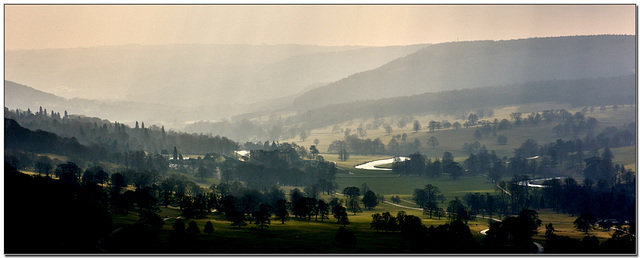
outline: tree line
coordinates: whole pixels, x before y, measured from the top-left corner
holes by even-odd
[[[50,132],[60,136],[75,139],[80,144],[91,146],[99,146],[111,152],[123,152],[131,150],[142,150],[152,153],[168,153],[175,145],[185,153],[196,154],[217,153],[227,155],[232,155],[234,151],[239,149],[239,144],[225,137],[200,134],[191,134],[176,132],[172,130],[165,130],[164,126],[150,125],[145,126],[144,122],[135,121],[135,126],[131,127],[122,123],[76,115],[70,115],[66,113],[61,117],[57,112],[49,116],[46,111],[33,113],[29,110],[25,111],[19,110],[10,110],[5,107],[5,118],[12,119],[25,128]]]

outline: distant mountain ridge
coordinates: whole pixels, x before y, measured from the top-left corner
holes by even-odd
[[[31,109],[33,113],[40,107],[47,109],[47,112],[53,111],[63,113],[66,111],[70,114],[99,117],[113,121],[119,121],[133,125],[134,121],[146,121],[149,125],[157,123],[166,125],[172,128],[180,128],[184,126],[184,121],[195,120],[201,119],[202,111],[208,109],[213,109],[231,113],[237,111],[228,106],[211,104],[213,105],[194,108],[185,107],[168,104],[153,104],[128,101],[118,101],[98,100],[79,98],[74,98],[68,99],[49,93],[44,92],[15,82],[4,80],[5,104],[5,108],[26,110]]]
[[[501,85],[506,85],[547,80],[584,79],[635,74],[635,63],[636,53],[635,36],[617,35],[599,35],[597,36],[580,36],[493,41],[454,42],[431,45],[405,57],[397,59],[373,70],[357,73],[326,86],[310,90],[296,99],[293,104],[297,110],[307,110],[331,104],[344,103],[361,100],[389,98],[399,96],[406,96],[430,92]]]
[[[190,45],[175,45],[141,46],[137,45],[68,49],[22,50],[5,51],[5,79],[27,85],[33,88],[68,98],[78,97],[90,99],[130,101],[160,104],[173,103],[177,105],[195,107],[215,104],[240,105],[296,94],[313,84],[329,83],[354,73],[375,68],[399,57],[405,56],[427,46],[422,45],[379,47],[351,46],[338,46],[334,47],[295,45],[218,45],[194,44]]]
[[[5,107],[19,108],[25,110],[29,108],[33,108],[37,105],[42,106],[49,106],[55,103],[55,105],[60,105],[68,101],[64,98],[60,97],[53,94],[37,90],[28,86],[9,81],[5,81],[4,85],[5,99]]]

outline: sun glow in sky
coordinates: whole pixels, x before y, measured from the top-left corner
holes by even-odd
[[[219,44],[301,44],[324,45],[401,45],[476,40],[493,40],[572,35],[613,34],[636,34],[635,5],[5,5],[5,49],[31,49],[84,47],[131,44],[145,45],[206,43]]]

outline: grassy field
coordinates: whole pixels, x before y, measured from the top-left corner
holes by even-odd
[[[403,208],[382,204],[372,210],[366,210],[356,215],[349,213],[350,224],[346,228],[355,233],[357,241],[356,246],[345,246],[334,241],[335,234],[340,226],[333,217],[320,221],[292,218],[283,224],[273,218],[269,228],[261,230],[257,228],[253,224],[240,228],[236,226],[231,226],[231,222],[224,220],[224,216],[217,214],[211,214],[204,219],[195,220],[201,232],[192,240],[196,243],[207,243],[194,248],[192,252],[231,253],[252,253],[330,253],[334,254],[345,253],[373,253],[384,254],[405,253],[411,251],[410,242],[398,232],[375,232],[370,226],[372,213],[381,213],[387,211],[394,215]],[[175,220],[180,214],[179,209],[161,207],[160,217],[166,218],[162,233],[159,238],[163,246],[169,246],[168,240]],[[478,232],[489,227],[486,220],[480,219],[476,221],[470,221],[468,225],[475,237],[481,241],[483,237]],[[134,223],[138,219],[135,213],[124,216],[114,216],[114,224],[116,228],[124,225]],[[447,223],[447,219],[429,219],[423,218],[423,223],[428,226]],[[202,232],[207,221],[212,222],[215,232],[209,235]],[[425,217],[421,211],[405,210],[410,215]],[[186,225],[191,220],[185,220]]]
[[[390,195],[397,195],[411,199],[414,189],[423,188],[425,185],[430,184],[437,186],[447,199],[447,201],[457,197],[461,198],[467,193],[473,193],[478,192],[482,193],[487,192],[494,193],[495,185],[490,182],[487,178],[480,176],[461,177],[456,180],[453,180],[447,177],[431,178],[403,176],[397,177],[338,177],[336,180],[338,184],[338,189],[344,189],[345,187],[352,186],[360,187],[365,182],[371,190],[386,197],[390,197]]]
[[[396,174],[391,171],[380,171],[355,169],[354,166],[368,161],[391,158],[388,156],[369,156],[355,155],[345,162],[337,161],[337,155],[323,155],[327,161],[335,161],[337,166],[341,169],[350,173],[348,174],[337,174],[336,179],[339,190],[349,186],[361,187],[365,182],[369,188],[377,194],[381,194],[388,198],[391,195],[399,195],[406,198],[411,199],[414,189],[421,188],[428,184],[437,185],[448,200],[452,200],[456,196],[460,198],[470,192],[494,192],[495,186],[485,176],[466,176],[453,180],[447,176],[443,176],[436,178],[431,178],[411,176],[401,176]]]
[[[386,145],[394,135],[407,133],[407,142],[413,142],[417,137],[423,145],[421,152],[431,158],[441,157],[444,151],[449,151],[456,157],[465,157],[469,155],[462,151],[462,147],[465,142],[472,143],[476,141],[474,134],[476,127],[461,128],[457,131],[451,128],[447,130],[443,129],[433,132],[429,132],[427,126],[430,120],[438,121],[447,120],[451,123],[458,122],[463,124],[465,120],[452,116],[422,115],[415,115],[414,118],[422,124],[423,129],[415,133],[410,123],[404,128],[398,128],[397,123],[398,118],[392,117],[381,118],[385,123],[393,126],[393,133],[387,134],[382,127],[375,130],[367,130],[367,135],[363,138],[379,138]],[[499,145],[495,137],[491,136],[478,140],[479,143],[486,146],[488,150],[494,150],[499,157],[513,155],[513,150],[519,147],[528,138],[534,139],[540,144],[553,142],[558,138],[553,135],[551,129],[558,123],[554,122],[550,123],[542,122],[536,126],[525,125],[507,130],[499,131],[496,135],[505,135],[508,140],[507,145]],[[603,112],[597,108],[593,113],[587,112],[585,116],[595,118],[600,122],[595,132],[600,132],[607,127],[628,124],[636,120],[635,107],[627,105],[614,111],[612,106],[607,106],[607,110]],[[572,113],[581,111],[583,107],[572,108],[551,103],[501,107],[494,109],[494,117],[484,119],[489,121],[507,119],[511,121],[510,114],[514,112],[522,112],[524,118],[532,112],[539,112],[550,109],[564,109]],[[288,140],[308,148],[315,139],[319,140],[318,149],[324,157],[329,144],[335,140],[340,140],[344,139],[344,134],[335,134],[331,132],[332,126],[311,130],[308,137],[304,142],[297,138]],[[373,119],[358,119],[337,125],[342,128],[351,128],[354,134],[357,127],[361,124],[365,125],[373,122]],[[433,135],[439,140],[440,145],[432,149],[426,145],[427,139]],[[572,137],[562,137],[567,139]]]
[[[550,209],[543,209],[538,211],[540,220],[542,221],[541,227],[538,228],[538,234],[534,237],[534,241],[538,241],[544,245],[546,241],[544,234],[546,230],[545,226],[550,223],[552,223],[555,230],[554,234],[562,236],[566,236],[577,239],[581,239],[587,236],[585,233],[576,229],[573,223],[578,217],[573,217],[567,214],[557,213]],[[614,232],[613,230],[604,230],[598,227],[592,231],[589,231],[589,234],[597,237],[601,243],[610,238]]]
[[[346,162],[338,161],[336,154],[322,154],[326,160],[334,161],[340,169],[349,172],[348,174],[338,174],[337,181],[340,189],[349,186],[360,186],[365,182],[374,192],[386,195],[397,194],[403,196],[410,196],[415,188],[421,188],[430,183],[439,187],[448,199],[458,196],[462,196],[468,192],[494,192],[494,186],[484,177],[462,177],[455,182],[445,177],[430,179],[415,177],[401,177],[389,171],[367,171],[355,169],[355,165],[375,160],[388,158],[392,156],[360,155],[352,155]],[[434,136],[439,139],[440,145],[433,149],[427,147],[422,153],[433,159],[442,156],[443,151],[450,151],[458,162],[462,162],[468,155],[460,149],[465,142],[473,143],[475,139],[473,135],[475,128],[462,128],[456,131],[452,129],[432,132],[427,132],[426,128],[416,133],[412,131],[410,125],[402,129],[397,128],[396,119],[387,117],[383,120],[392,125],[394,129],[391,135],[387,135],[382,128],[367,131],[367,138],[372,138],[380,137],[383,143],[387,143],[394,134],[408,133],[408,143],[417,137],[424,145],[429,137]],[[495,137],[488,137],[478,141],[490,150],[495,150],[497,155],[511,157],[514,150],[520,146],[522,142],[529,138],[535,139],[539,144],[554,142],[557,138],[552,133],[552,129],[557,123],[551,123],[541,122],[538,126],[525,125],[502,131],[497,133],[508,137],[508,145],[498,145]],[[609,105],[606,111],[600,111],[598,107],[593,113],[587,112],[586,116],[598,119],[599,123],[596,133],[609,126],[619,126],[635,121],[635,107],[628,105],[615,110]],[[509,115],[513,112],[522,112],[525,118],[531,111],[538,111],[563,108],[572,113],[579,112],[582,108],[573,108],[548,103],[528,105],[519,107],[515,106],[504,107],[495,109],[495,118],[500,120],[505,118],[510,120]],[[343,134],[332,134],[329,126],[311,132],[306,142],[296,142],[301,145],[312,144],[313,139],[320,139],[319,150],[323,153],[332,141],[342,139]],[[614,163],[624,164],[626,168],[635,170],[636,164],[636,155],[635,146],[611,149],[614,155]],[[446,119],[452,123],[455,121],[464,122],[451,116],[442,116],[427,115],[414,117],[425,126],[430,119],[438,121]],[[371,123],[374,119],[360,119],[340,124],[340,126],[354,129],[361,124]],[[580,180],[581,175],[577,174],[572,176]]]
[[[272,217],[270,227],[262,230],[251,224],[241,228],[234,226],[220,214],[210,214],[206,218],[195,220],[201,232],[193,238],[194,243],[207,244],[194,246],[193,252],[229,253],[237,253],[239,249],[241,253],[324,253],[397,254],[410,252],[410,241],[397,232],[377,232],[370,228],[371,217],[372,213],[381,213],[387,211],[394,215],[400,210],[404,210],[407,214],[421,217],[425,226],[437,226],[448,222],[446,218],[438,219],[429,219],[419,211],[404,209],[386,204],[382,204],[372,210],[366,210],[356,215],[349,213],[350,224],[346,228],[355,233],[358,243],[354,246],[344,246],[334,241],[335,234],[340,226],[335,221],[333,217],[321,221],[292,218],[284,224]],[[580,239],[586,235],[582,232],[577,231],[573,225],[575,218],[565,214],[558,214],[550,210],[546,209],[538,211],[542,223],[533,239],[544,245],[546,241],[544,234],[546,224],[553,223],[556,230],[555,234]],[[168,238],[172,230],[173,223],[180,214],[179,209],[171,207],[167,208],[161,207],[160,216],[166,219],[161,235],[159,239],[163,245],[170,245]],[[477,243],[482,244],[484,237],[479,232],[490,227],[488,219],[478,218],[467,223]],[[124,216],[114,216],[114,227],[119,227],[137,222],[138,216],[134,213]],[[596,229],[588,234],[597,236],[601,243],[612,236],[613,231],[605,231],[601,229]],[[202,232],[207,221],[212,222],[215,232],[209,235]],[[185,220],[186,225],[191,220]]]
[[[626,169],[631,169],[636,172],[636,159],[637,157],[636,146],[627,146],[629,147],[625,147],[615,148],[611,149],[613,156],[614,154],[613,162],[617,164],[622,164],[624,165]]]
[[[220,183],[220,180],[216,178],[204,178],[204,180],[202,180],[194,175],[182,173],[180,172],[170,171],[169,170],[168,175],[172,176],[171,175],[186,179],[195,183],[199,186],[208,189],[211,185]]]

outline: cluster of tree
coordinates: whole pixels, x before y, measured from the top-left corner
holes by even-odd
[[[283,224],[290,218],[290,214],[297,218],[311,220],[311,219],[323,221],[331,215],[336,219],[336,223],[345,226],[350,223],[348,217],[347,211],[360,212],[358,196],[353,193],[353,189],[359,188],[351,187],[344,188],[344,192],[348,199],[344,203],[347,207],[343,206],[343,200],[337,198],[333,198],[328,202],[322,199],[316,198],[317,194],[312,188],[305,188],[304,193],[297,188],[292,189],[289,194],[289,201],[286,200],[284,193],[277,187],[272,188],[270,191],[263,193],[253,190],[239,188],[234,190],[222,188],[222,185],[211,187],[214,191],[214,195],[218,196],[216,210],[224,213],[227,219],[231,221],[232,225],[241,227],[246,225],[246,220],[250,223],[255,220],[256,224],[262,228],[269,224],[271,215],[275,215],[279,221]],[[236,196],[229,194],[238,191],[244,191],[244,195]],[[362,203],[367,203],[365,199]]]
[[[607,148],[611,148],[629,146],[635,145],[635,123],[630,123],[619,128],[615,127],[608,127],[596,136],[588,135],[581,139],[567,140],[559,139],[555,142],[542,145],[538,144],[534,139],[527,139],[520,147],[515,150],[515,156],[527,158],[537,156],[544,156],[548,158],[551,165],[562,164],[566,161],[572,166],[581,165],[583,160],[587,157],[596,155],[598,149]],[[590,152],[589,156],[584,154],[585,151]]]
[[[48,177],[53,174],[58,177],[61,176],[60,171],[61,167],[64,168],[70,164],[79,170],[77,174],[78,179],[88,178],[97,183],[103,183],[102,180],[98,182],[92,179],[95,177],[103,178],[106,173],[100,166],[95,166],[96,162],[88,162],[86,166],[87,170],[83,173],[80,167],[85,167],[84,161],[72,158],[70,162],[63,162],[56,158],[52,159],[45,155],[40,155],[29,152],[18,151],[14,150],[7,150],[5,153],[5,161],[13,167],[20,170],[25,169],[31,169],[40,174]],[[150,185],[167,172],[168,168],[168,162],[162,156],[146,154],[141,152],[131,152],[125,153],[127,161],[125,162],[126,168],[120,173],[128,175],[127,181],[139,185]]]
[[[496,135],[497,137],[497,131],[498,125],[496,124],[497,120],[498,119],[495,119],[493,125],[489,122],[485,121],[480,122],[480,126],[474,131],[474,138],[477,140],[491,136],[495,137]]]
[[[632,123],[619,128],[609,127],[595,137],[588,135],[583,139],[565,140],[559,139],[554,142],[542,145],[533,139],[528,139],[522,143],[520,147],[514,150],[514,156],[508,159],[506,157],[498,158],[493,151],[489,153],[486,148],[478,143],[470,144],[464,143],[466,148],[473,151],[463,163],[470,174],[479,173],[487,174],[492,180],[497,182],[504,174],[518,174],[545,175],[549,176],[560,173],[561,166],[566,166],[570,168],[582,169],[584,164],[598,160],[591,157],[599,157],[598,148],[604,148],[609,155],[608,146],[615,147],[630,146],[635,144],[635,131],[631,129],[636,125]],[[613,175],[621,169],[613,167],[615,171],[609,170],[604,174]],[[612,156],[608,155],[610,160]]]
[[[327,218],[330,213],[336,215],[336,206],[341,204],[340,199],[334,198],[328,203],[321,199],[317,199],[314,195],[318,195],[312,191],[313,190],[303,193],[297,188],[290,191],[290,197],[291,201],[289,205],[293,215],[297,218],[306,218],[310,221],[313,216],[317,222],[319,215],[322,222]]]
[[[413,199],[418,206],[423,209],[423,213],[429,215],[429,219],[435,216],[439,219],[444,216],[447,216],[450,221],[454,221],[458,220],[466,223],[470,220],[474,219],[475,214],[479,214],[477,210],[472,210],[476,207],[470,206],[468,207],[463,204],[461,200],[456,197],[453,200],[449,201],[446,211],[438,205],[444,203],[445,198],[438,188],[439,187],[429,184],[422,189],[415,189],[413,195]]]
[[[164,126],[158,126],[154,125],[146,127],[144,123],[135,122],[135,128],[121,123],[75,115],[64,115],[61,119],[58,114],[51,116],[38,112],[34,115],[31,111],[13,110],[5,109],[5,118],[13,119],[26,128],[33,130],[41,130],[57,134],[63,137],[75,138],[78,143],[91,146],[96,145],[113,152],[123,152],[131,150],[144,150],[151,153],[157,153],[166,152],[176,146],[186,153],[196,154],[215,153],[227,155],[232,155],[234,151],[239,149],[239,144],[225,137],[197,134],[180,133],[171,130],[165,131]]]
[[[487,193],[468,193],[463,196],[462,201],[467,204],[469,216],[474,218],[478,215],[488,215],[491,219],[495,215],[501,217],[507,217],[511,215],[515,215],[523,209],[532,209],[536,210],[546,208],[545,199],[540,188],[529,187],[527,184],[528,177],[515,175],[509,182],[501,181],[497,183],[495,194]]]
[[[334,140],[329,146],[327,150],[328,153],[339,154],[342,152],[344,152],[365,155],[376,155],[383,154],[387,153],[384,143],[383,144],[379,137],[372,141],[370,138],[365,139],[361,139],[355,134],[351,135],[347,135],[344,140]]]
[[[289,167],[269,167],[262,164],[250,162],[240,163],[234,167],[229,169],[223,170],[221,179],[226,182],[233,181],[243,181],[249,186],[256,189],[265,189],[275,185],[304,187],[309,186],[315,187],[320,191],[329,193],[334,191],[336,186],[335,177],[337,170],[334,163],[325,161],[307,161],[304,165]]]
[[[308,155],[309,151],[303,146],[298,145],[294,143],[280,143],[276,141],[270,142],[266,141],[262,143],[247,142],[243,144],[244,150],[254,151],[257,150],[270,152],[268,151],[275,151],[286,152],[292,155],[296,155],[300,157],[304,157]],[[320,142],[316,139],[314,141],[316,145]],[[297,159],[293,156],[291,156],[295,162]]]
[[[537,233],[537,229],[540,225],[542,221],[538,219],[538,213],[532,210],[524,209],[520,211],[518,216],[509,217],[500,222],[492,222],[484,240],[487,249],[495,253],[537,253],[537,248],[533,243],[532,237]]]
[[[384,202],[384,198],[375,194],[372,190],[371,191],[365,182],[360,188],[351,186],[343,189],[342,194],[346,197],[345,202],[346,209],[354,213],[354,215],[362,211],[360,204],[362,203],[365,209],[370,210],[376,207],[379,203]],[[364,196],[361,199],[360,196]]]
[[[234,159],[226,159],[221,165],[221,178],[223,182],[238,181],[242,181],[252,188],[262,190],[267,189],[274,185],[281,185],[303,187],[314,187],[319,191],[329,193],[334,191],[336,186],[335,179],[335,174],[339,171],[334,163],[326,161],[320,156],[316,156],[316,159],[310,160],[302,159],[307,155],[305,149],[295,144],[284,143],[280,144],[275,142],[270,145],[266,142],[263,149],[257,149],[251,150],[249,161],[239,162]]]
[[[619,165],[612,165],[606,151],[602,158],[595,157],[590,159],[589,164],[585,169],[585,181],[582,186],[572,178],[552,179],[543,182],[544,188],[534,188],[528,187],[529,177],[525,175],[515,175],[509,182],[501,181],[497,182],[498,193],[494,195],[474,193],[466,194],[463,199],[475,214],[487,214],[491,216],[496,213],[502,216],[507,216],[523,209],[534,209],[551,208],[557,211],[574,215],[582,213],[590,213],[595,214],[597,218],[602,219],[632,220],[634,205],[634,192],[635,176],[633,172]],[[512,159],[509,167],[518,160]]]
[[[140,171],[144,170],[162,174],[168,171],[170,165],[168,160],[169,156],[168,151],[162,151],[162,154],[138,150],[120,150],[114,147],[95,144],[88,146],[80,144],[75,138],[63,138],[53,133],[38,130],[34,132],[19,125],[15,120],[5,119],[5,148],[9,151],[4,154],[12,165],[19,169],[33,167],[35,171],[47,172],[46,166],[55,166],[61,162],[53,160],[36,160],[38,155],[28,153],[48,153],[66,156],[79,165],[89,161],[93,162],[104,161],[122,165],[128,169]],[[204,159],[177,159],[178,155],[177,149],[174,145],[174,158],[171,162],[175,170],[196,175],[202,179],[214,176],[213,172],[217,169],[216,160],[221,155],[213,153],[206,154]]]
[[[45,177],[34,177],[20,173],[11,164],[5,163],[4,173],[5,183],[5,191],[10,194],[10,198],[6,198],[4,206],[8,211],[4,218],[11,222],[5,225],[6,244],[5,252],[14,254],[23,253],[96,253],[100,251],[95,246],[101,238],[110,234],[113,229],[112,219],[106,203],[107,195],[97,183],[73,184],[69,181],[52,179]],[[46,223],[37,223],[45,219]],[[66,177],[62,178],[72,178],[73,176]]]
[[[584,114],[577,111],[575,115],[571,116],[571,114],[565,111],[569,115],[561,115],[560,123],[552,128],[552,131],[556,137],[571,136],[576,136],[586,132],[587,133],[592,133],[598,124],[598,120],[592,117],[585,118]]]
[[[200,182],[205,182],[205,178],[220,178],[220,167],[228,167],[232,164],[239,162],[234,158],[213,153],[204,154],[204,157],[181,159],[176,150],[174,152],[174,156],[178,156],[177,160],[175,157],[169,161],[170,165],[168,166],[173,170],[186,174],[190,174],[196,176]]]
[[[251,119],[262,116],[267,115],[265,112],[258,112],[254,113],[250,113],[234,116],[231,121],[224,119],[218,122],[198,121],[185,127],[186,132],[214,132],[220,135],[224,135],[230,138],[240,141],[259,141],[265,139],[271,139],[276,141],[281,140],[285,140],[298,138],[304,142],[307,138],[309,133],[309,129],[293,124],[286,124],[284,120],[278,116],[269,116],[268,120],[262,122],[252,121]]]
[[[433,162],[424,155],[419,153],[415,153],[408,156],[407,160],[402,161],[398,158],[395,159],[392,165],[392,172],[403,175],[413,175],[433,177],[437,177],[443,174],[449,175],[452,179],[456,179],[463,174],[463,169],[454,159],[453,155],[449,152],[444,152],[443,155],[442,160],[436,158]]]
[[[462,150],[468,154],[472,154],[477,153],[482,150],[486,150],[486,146],[485,146],[481,144],[477,141],[476,141],[472,143],[465,142],[462,147]]]
[[[212,211],[217,210],[223,212],[234,226],[244,226],[245,221],[254,222],[261,228],[268,227],[270,215],[274,213],[284,222],[289,213],[286,209],[290,208],[295,216],[305,216],[310,218],[311,214],[320,215],[322,220],[326,218],[330,206],[334,214],[345,217],[338,220],[342,223],[348,223],[345,207],[342,213],[336,213],[336,206],[341,206],[341,202],[337,199],[328,204],[321,200],[316,200],[314,196],[318,195],[317,188],[311,187],[305,189],[307,196],[303,196],[297,188],[291,192],[292,201],[287,204],[284,192],[276,187],[263,191],[258,191],[244,186],[238,182],[213,185],[209,190],[201,188],[196,184],[183,178],[174,176],[161,179],[157,174],[128,170],[111,174],[108,191],[101,189],[96,189],[97,193],[91,193],[104,207],[114,213],[125,214],[133,210],[137,206],[141,221],[150,221],[155,224],[160,223],[157,217],[158,205],[178,207],[185,218],[203,218]],[[62,182],[74,186],[94,185],[107,183],[108,174],[100,167],[92,167],[83,172],[75,163],[69,162],[57,166],[54,173]],[[136,187],[135,191],[131,190],[122,191],[130,184]]]
[[[282,143],[282,144],[274,142],[270,145],[268,141],[264,143],[264,148],[250,150],[250,160],[271,167],[290,167],[293,165],[298,165],[302,164],[302,158],[307,157],[307,149],[294,143]]]
[[[174,222],[172,227],[173,231],[169,237],[169,241],[171,242],[173,247],[177,247],[183,250],[186,249],[190,249],[187,246],[189,242],[194,242],[195,236],[201,233],[200,229],[197,224],[195,220],[189,221],[188,226],[185,226],[185,221],[181,218],[177,218]],[[214,232],[213,224],[208,220],[203,230],[203,233],[210,234]]]
[[[80,159],[84,159],[105,160],[105,156],[109,156],[107,149],[102,146],[86,146],[79,143],[75,137],[69,138],[64,138],[52,133],[40,130],[36,131],[32,131],[22,126],[12,119],[5,118],[5,149],[10,149],[21,150],[29,152],[50,153],[74,157]]]
[[[395,217],[388,212],[376,213],[372,215],[371,228],[378,232],[382,231],[387,232],[391,232],[400,231],[403,237],[406,237],[411,244],[412,251],[417,252],[440,253],[470,253],[480,251],[478,244],[474,239],[468,226],[460,220],[453,220],[450,222],[436,227],[432,226],[428,227],[424,225],[419,217],[412,215],[407,215],[405,211],[400,211]]]
[[[609,127],[605,128],[602,132],[594,136],[588,135],[583,138],[582,143],[585,149],[589,150],[600,149],[608,147],[613,148],[617,147],[632,146],[636,144],[636,126],[635,121],[626,125],[619,127]]]
[[[498,158],[494,151],[489,152],[484,145],[476,154],[470,154],[468,158],[463,162],[463,165],[469,175],[486,174],[494,181],[498,181],[507,171],[508,167],[502,159]],[[508,171],[511,172],[515,172],[517,171]],[[521,173],[519,171],[516,173]]]
[[[9,217],[15,226],[7,226],[7,233],[12,235],[12,248],[7,252],[90,253],[108,251],[147,252],[159,247],[158,235],[164,222],[157,214],[159,205],[179,207],[182,212],[182,216],[188,219],[203,218],[215,210],[223,211],[234,225],[243,225],[239,217],[255,222],[259,228],[268,227],[271,207],[279,207],[285,198],[284,192],[276,188],[263,192],[248,189],[237,183],[212,186],[211,190],[203,189],[194,183],[179,177],[167,177],[161,180],[148,172],[139,172],[131,170],[109,174],[100,167],[90,167],[84,171],[74,163],[68,162],[57,166],[53,172],[60,180],[55,180],[48,177],[33,177],[19,173],[10,163],[5,163],[5,169],[10,183],[7,189],[15,193],[28,189],[27,193],[10,198],[5,206],[15,211]],[[126,214],[134,210],[139,216],[138,222],[133,225],[127,225],[111,234],[112,228],[111,214]],[[190,225],[185,230],[184,223],[176,222],[169,240],[178,243],[184,243],[185,232],[200,232],[196,225]],[[56,211],[48,213],[47,219],[52,219],[56,223],[32,223],[39,220],[35,216],[41,213],[42,209]],[[127,190],[128,185],[134,185],[136,190]],[[33,246],[33,242],[39,242],[38,246]],[[212,230],[205,226],[205,232]],[[106,182],[109,188],[102,187]]]
[[[407,154],[412,153],[418,152],[423,146],[419,139],[417,138],[412,142],[408,142],[406,133],[401,135],[397,135],[388,142],[387,147],[387,153],[393,155],[401,155],[405,153]]]
[[[597,253],[618,254],[627,253],[627,254],[636,252],[636,241],[634,236],[621,230],[617,230],[614,232],[612,237],[601,243],[600,242],[597,237],[587,235],[582,238],[582,240],[569,237],[556,235],[554,232],[553,224],[550,223],[545,226],[546,230],[545,234],[546,240],[545,249],[545,253]]]
[[[543,182],[542,197],[544,201],[544,206],[560,212],[576,215],[583,213],[590,213],[600,220],[611,219],[615,219],[619,221],[630,221],[635,220],[634,212],[635,208],[635,176],[630,172],[626,172],[621,175],[617,181],[613,183],[609,183],[605,180],[599,180],[596,182],[586,178],[584,183],[580,184],[571,178],[559,179],[553,179]]]
[[[536,212],[532,210],[522,210],[518,216],[508,217],[503,221],[492,223],[485,239],[486,247],[495,252],[524,252],[536,250],[532,243],[532,236],[538,233],[537,229],[541,224]],[[582,241],[565,236],[559,236],[554,234],[554,229],[552,223],[548,223],[546,227],[545,235],[547,239],[545,253],[598,253],[602,252],[611,253],[626,253],[635,252],[635,247],[632,243],[634,237],[621,231],[616,231],[613,237],[599,246],[599,240],[594,236],[585,236]],[[583,213],[576,219],[575,223],[577,228],[583,230],[587,233],[589,229],[596,221],[595,215],[588,213]]]
[[[388,212],[378,213],[374,213],[372,216],[371,228],[376,230],[377,233],[382,230],[385,232],[392,232],[399,231],[403,233],[409,233],[417,228],[423,226],[420,218],[416,216],[412,215],[408,215],[403,211],[399,211],[396,217],[392,215]]]
[[[558,109],[556,110],[545,110],[541,113],[537,112],[530,113],[525,119],[521,112],[514,112],[510,114],[513,125],[509,120],[505,119],[499,120],[494,118],[493,122],[483,120],[478,122],[480,126],[474,131],[474,138],[477,140],[491,136],[497,138],[498,143],[504,145],[508,140],[505,136],[496,134],[500,131],[509,129],[515,126],[531,125],[534,126],[543,121],[549,123],[555,121],[561,122],[552,129],[556,137],[569,136],[576,136],[586,132],[592,134],[599,121],[592,117],[585,117],[586,111],[577,112],[573,115],[564,109]],[[465,124],[465,128],[476,124],[475,122],[471,123],[470,121],[476,121],[475,114],[469,114],[469,120]],[[462,149],[471,154],[474,146],[465,143]]]
[[[424,189],[415,189],[413,195],[413,199],[418,206],[423,209],[424,214],[429,214],[429,218],[433,218],[434,215],[439,218],[445,215],[443,209],[438,206],[438,204],[443,202],[445,198],[441,193],[438,187],[430,184],[427,184]]]

